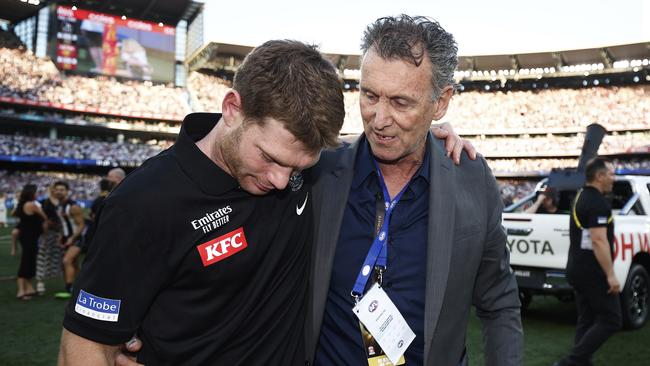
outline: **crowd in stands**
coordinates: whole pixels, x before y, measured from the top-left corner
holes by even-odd
[[[593,87],[578,89],[556,89],[532,91],[491,92],[466,91],[455,95],[444,120],[452,123],[456,131],[466,136],[487,159],[496,176],[521,173],[546,174],[553,168],[576,167],[584,136],[582,132],[588,124],[598,122],[610,132],[604,139],[599,151],[602,155],[636,152],[650,152],[650,86],[630,86],[625,87]],[[0,115],[30,116],[62,123],[81,125],[97,124],[117,129],[177,133],[183,116],[192,111],[219,112],[223,96],[233,84],[217,76],[192,71],[187,78],[187,88],[159,85],[146,81],[121,80],[104,76],[88,77],[61,73],[49,58],[38,58],[18,43],[12,34],[0,31],[0,96],[63,105],[63,110],[27,110],[23,107],[2,106]],[[169,146],[171,141],[128,141],[120,143],[86,139],[53,139],[20,135],[0,135],[0,155],[10,155],[98,160],[106,163],[135,166]],[[344,92],[346,114],[342,134],[359,134],[363,129],[359,108],[359,91]],[[39,188],[54,178],[42,173],[27,173],[23,178],[17,173],[0,173],[0,190],[10,192],[16,189],[7,187],[17,181],[19,186],[31,180],[40,179]],[[534,182],[500,181],[504,201],[511,202],[533,190]],[[650,158],[617,160],[617,168],[650,169]],[[80,192],[93,192],[96,178],[74,177],[67,179],[73,184],[88,185],[88,190],[79,188]],[[101,114],[64,111],[68,106],[72,109],[95,108],[119,113],[108,112]],[[148,114],[173,115],[173,121],[148,119]],[[533,159],[521,159],[529,156],[540,157]],[[114,115],[132,116],[137,118],[119,117]]]
[[[19,49],[0,48],[0,96],[7,97],[27,99],[33,101],[39,101],[39,91],[57,87],[55,86],[61,82],[60,74],[53,62],[51,60],[38,58],[34,54],[27,50]]]
[[[445,120],[450,121],[462,131],[478,131],[505,132],[509,130],[546,131],[550,129],[565,130],[582,130],[591,123],[599,123],[609,131],[633,129],[650,129],[650,86],[635,86],[633,87],[594,87],[578,89],[554,89],[535,91],[485,92],[463,92],[454,96]]]
[[[546,158],[524,159],[491,159],[487,159],[488,164],[496,176],[500,175],[522,173],[532,173],[546,175],[554,168],[575,168],[578,164],[578,158]],[[632,170],[650,170],[650,158],[633,158],[631,159],[612,159],[617,170],[625,169]]]
[[[221,112],[221,106],[223,98],[227,92],[232,87],[232,83],[219,77],[198,72],[191,72],[187,79],[187,83],[188,89],[192,98],[192,102],[193,110],[204,112]]]
[[[138,131],[161,132],[176,134],[180,131],[180,122],[150,120],[114,117],[110,116],[73,113],[68,112],[64,113],[29,109],[20,111],[9,107],[0,107],[0,117],[5,117],[22,119],[76,125],[90,125],[101,126],[113,129],[117,129]]]
[[[42,157],[97,160],[105,164],[133,166],[139,165],[146,159],[155,155],[173,143],[167,140],[153,140],[146,143],[128,142],[121,143],[109,142],[87,139],[54,139],[21,135],[0,135],[0,155],[34,157]]]
[[[595,87],[580,89],[557,89],[537,91],[487,92],[470,91],[460,93],[454,96],[443,122],[451,122],[460,134],[544,133],[551,132],[582,132],[589,124],[599,123],[609,131],[639,130],[650,129],[650,86],[634,86],[632,87]],[[350,91],[345,93],[346,117],[343,128],[343,133],[358,133],[362,131],[361,115],[358,107],[359,91]]]
[[[469,138],[478,150],[486,157],[496,156],[501,157],[534,156],[551,156],[572,155],[579,156],[584,142],[584,134],[579,134],[571,136],[566,136],[549,134],[538,136],[498,137],[474,136]],[[605,136],[599,149],[600,154],[615,154],[637,152],[648,152],[650,147],[650,132],[631,132],[607,135]]]
[[[65,107],[80,109],[89,108],[101,108],[105,113],[138,116],[153,114],[175,115],[178,119],[190,112],[187,95],[183,88],[153,83],[149,81],[137,81],[131,80],[119,81],[112,77],[103,76],[91,77],[61,74],[50,59],[38,58],[29,51],[17,49],[0,48],[0,96],[28,100],[34,102],[44,102],[61,104]]]
[[[38,171],[34,172],[26,171],[14,171],[0,170],[0,192],[6,193],[8,202],[11,205],[18,192],[28,183],[35,184],[38,188],[37,197],[44,198],[47,194],[47,189],[49,185],[56,181],[62,180],[68,182],[71,188],[70,191],[72,199],[85,201],[94,199],[98,192],[98,183],[99,177],[95,175],[74,173],[58,172],[48,172]]]
[[[581,131],[589,124],[598,122],[609,131],[650,129],[650,86],[629,86],[625,87],[593,87],[578,89],[553,89],[533,91],[487,92],[470,91],[458,93],[454,97],[444,121],[449,121],[463,134],[482,134]],[[131,80],[121,81],[105,76],[89,77],[61,74],[49,58],[38,58],[29,51],[22,49],[0,48],[0,96],[55,103],[82,108],[101,108],[127,115],[139,116],[150,114],[172,115],[179,120],[192,110],[196,111],[219,112],[221,108],[221,99],[231,86],[230,82],[219,77],[192,71],[187,78],[188,89]],[[361,133],[362,125],[358,105],[359,91],[345,92],[346,114],[343,133]]]
[[[578,157],[574,158],[554,158],[518,159],[514,158],[494,159],[487,158],[487,161],[490,168],[491,168],[495,175],[503,174],[524,173],[542,173],[547,174],[552,168],[575,168],[578,163]]]

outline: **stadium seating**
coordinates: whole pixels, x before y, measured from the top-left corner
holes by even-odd
[[[65,159],[81,165],[124,166],[137,166],[172,143],[184,115],[193,111],[220,112],[222,98],[233,84],[228,80],[206,73],[192,72],[187,76],[187,88],[101,76],[89,77],[61,73],[49,58],[38,58],[24,48],[12,34],[0,31],[0,119],[26,122],[19,132],[0,132],[0,160],[56,163]],[[608,130],[600,150],[600,154],[615,155],[618,169],[650,169],[650,87],[646,86],[627,86],[587,87],[579,89],[548,89],[532,91],[490,92],[466,91],[455,95],[444,120],[452,123],[457,132],[469,139],[484,156],[497,176],[539,177],[547,174],[552,168],[575,167],[587,124],[598,122]],[[42,133],[29,132],[34,123],[86,127],[102,127],[122,136],[127,142],[108,142],[105,138],[45,138]],[[359,108],[360,91],[352,90],[344,93],[346,115],[342,134],[359,134],[363,129]],[[55,177],[49,173],[0,173],[1,191],[12,192],[27,181],[38,181],[42,187]],[[533,182],[517,179],[505,179],[500,181],[504,201],[511,202],[522,197],[534,188]],[[70,175],[68,179],[82,185],[95,180],[83,175]],[[81,189],[83,197],[89,197],[94,188]],[[146,137],[146,133],[157,133],[156,137]]]

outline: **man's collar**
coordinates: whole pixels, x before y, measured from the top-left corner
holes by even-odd
[[[366,180],[368,176],[375,173],[375,165],[373,162],[374,157],[373,156],[368,142],[365,135],[361,135],[359,143],[359,149],[355,163],[355,168],[352,184],[352,188],[357,188]],[[417,177],[421,177],[425,179],[427,183],[429,182],[430,160],[430,141],[431,137],[428,133],[425,145],[425,152],[422,164],[418,169],[412,180],[416,179]]]
[[[239,186],[237,180],[224,171],[198,148],[196,142],[205,136],[214,128],[221,118],[221,114],[217,113],[193,113],[186,116],[175,144],[172,149],[179,158],[182,168],[191,179],[198,184],[205,193],[212,195],[219,195],[235,189]]]

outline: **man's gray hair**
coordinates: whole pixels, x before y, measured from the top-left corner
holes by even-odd
[[[430,18],[421,16],[410,16],[403,14],[396,17],[381,17],[367,27],[362,40],[361,49],[364,55],[372,47],[383,59],[401,59],[418,66],[422,63],[423,57],[427,55],[432,65],[433,100],[437,100],[440,96],[442,89],[450,85],[454,86],[454,72],[458,64],[457,45],[453,36],[442,28],[439,23]]]

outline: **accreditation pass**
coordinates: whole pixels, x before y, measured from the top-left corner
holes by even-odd
[[[352,310],[355,314],[375,339],[391,362],[395,365],[415,338],[415,334],[408,325],[404,318],[385,292],[376,282],[356,305]]]

